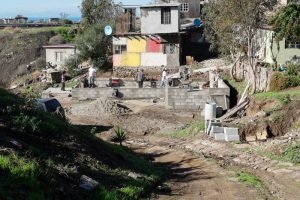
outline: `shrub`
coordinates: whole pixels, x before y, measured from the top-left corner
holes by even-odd
[[[287,71],[288,75],[296,75],[294,76],[298,75],[299,69],[300,71],[300,66],[295,64],[289,64],[287,68]]]
[[[61,27],[63,28],[59,28],[56,32],[58,34],[62,36],[66,42],[72,42],[74,39],[76,35],[76,30],[74,29],[69,28],[65,27]]]
[[[286,83],[284,74],[283,74],[279,72],[274,72],[276,73],[273,73],[271,78],[270,85],[270,91],[279,91],[286,88]]]
[[[39,70],[44,69],[46,66],[46,59],[42,57],[41,57],[37,59],[35,63],[36,69]]]
[[[79,62],[77,57],[72,57],[67,60],[66,61],[64,65],[64,66],[70,75],[73,77],[77,76],[79,73],[78,67],[77,63]]]
[[[60,44],[64,44],[65,42],[65,41],[64,37],[60,35],[56,35],[56,36],[51,37],[49,41],[49,44],[54,45]]]
[[[286,75],[285,78],[285,88],[294,87],[300,86],[300,76],[298,75]]]
[[[300,162],[300,144],[295,144],[297,145],[290,146],[283,154],[283,159],[287,161],[290,161],[296,164],[299,164]]]
[[[120,146],[122,146],[122,142],[126,140],[127,136],[126,137],[126,133],[122,127],[118,126],[115,130],[115,136],[112,137],[112,141],[115,142],[119,142]]]
[[[14,117],[13,119],[13,123],[15,127],[19,129],[23,132],[27,132],[34,133],[38,132],[40,130],[41,120],[34,116],[24,115],[26,114],[22,113],[19,115]]]

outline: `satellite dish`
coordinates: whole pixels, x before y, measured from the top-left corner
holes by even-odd
[[[194,19],[194,24],[196,27],[200,27],[202,22],[201,21],[200,19]]]
[[[105,26],[104,31],[106,36],[107,35],[108,36],[112,34],[112,27],[110,26]]]

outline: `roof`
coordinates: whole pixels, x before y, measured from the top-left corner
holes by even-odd
[[[73,48],[71,49],[76,48],[76,46],[72,44],[60,44],[56,45],[46,45],[42,47],[45,48]]]
[[[151,4],[140,6],[140,8],[144,8],[159,7],[177,7],[181,5],[178,3],[163,3],[161,4]]]

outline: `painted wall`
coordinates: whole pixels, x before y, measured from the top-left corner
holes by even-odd
[[[56,65],[59,67],[57,68],[62,68],[66,61],[71,57],[75,55],[76,51],[74,48],[47,48],[46,51],[46,61],[47,63],[50,62],[53,64],[51,65]],[[56,59],[56,52],[62,52],[63,54],[63,59],[58,61]]]
[[[141,56],[141,66],[160,66],[162,65],[167,66],[167,55],[162,53],[142,53]]]
[[[122,52],[122,54],[113,54],[113,67],[155,67],[164,65],[165,66],[180,66],[179,57],[180,53],[179,49],[178,38],[175,36],[164,36],[163,38],[157,35],[153,35],[149,36],[139,36],[117,37],[113,37],[113,45],[126,45],[126,52]],[[164,45],[168,43],[174,43],[176,47],[175,53],[170,55],[164,53]]]
[[[275,63],[275,59],[277,62],[277,64],[284,64],[288,61],[294,56],[296,55],[296,56],[300,57],[300,49],[298,48],[285,48],[285,39],[279,42],[279,46],[273,37],[274,33],[273,31],[265,30],[263,32],[265,35],[266,39],[261,51],[260,54],[261,57],[264,62],[272,64]]]
[[[161,24],[161,7],[142,7],[141,10],[141,33],[144,34],[166,33],[174,33],[179,32],[179,7],[171,7],[171,24]]]

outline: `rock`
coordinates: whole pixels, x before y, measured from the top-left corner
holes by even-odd
[[[247,142],[255,142],[256,140],[256,136],[254,135],[246,135],[246,137],[245,138]]]
[[[256,113],[256,117],[266,117],[267,116],[266,112],[262,111],[260,111]]]
[[[128,175],[128,177],[130,177],[136,180],[137,179],[141,179],[145,177],[141,174],[136,173],[134,172],[130,172]]]
[[[265,129],[266,130],[261,130],[257,132],[256,131],[256,136],[257,140],[266,140],[268,136],[267,130]]]
[[[79,187],[85,190],[91,190],[98,186],[99,184],[100,183],[95,180],[87,176],[83,175],[80,178],[80,183]]]

